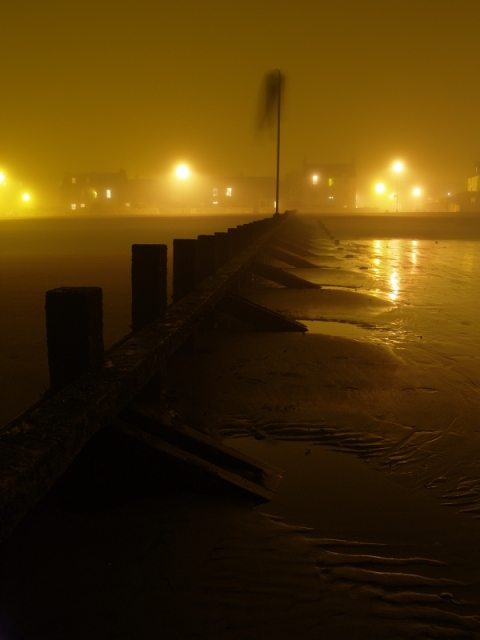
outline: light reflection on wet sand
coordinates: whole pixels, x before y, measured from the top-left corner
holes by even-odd
[[[480,287],[480,242],[449,240],[442,241],[401,239],[391,240],[376,240],[346,243],[345,251],[355,251],[356,261],[349,261],[351,269],[337,276],[335,285],[340,286],[352,282],[359,264],[369,266],[362,271],[362,285],[356,290],[394,302],[396,306],[375,319],[379,330],[375,334],[378,339],[400,346],[407,341],[436,343],[436,349],[443,342],[450,353],[455,343],[462,354],[467,347],[471,356],[480,354],[480,338],[477,329],[480,318],[480,299],[477,293]],[[372,333],[364,333],[365,340],[371,339]],[[364,322],[370,322],[367,316]]]
[[[182,393],[188,386],[188,375],[196,377],[186,393],[190,405],[196,388],[199,394],[198,417],[210,425],[231,417],[230,438],[261,458],[267,450],[286,472],[285,481],[269,510],[279,519],[261,521],[258,511],[229,514],[223,530],[213,518],[225,514],[225,507],[209,509],[198,495],[182,511],[175,501],[179,526],[166,505],[135,503],[132,510],[104,512],[98,520],[89,515],[74,555],[83,575],[90,560],[96,585],[100,584],[97,607],[105,618],[104,593],[118,584],[124,590],[117,632],[137,627],[146,609],[131,618],[133,627],[125,627],[123,614],[135,597],[145,607],[146,584],[155,585],[152,610],[177,608],[188,622],[210,614],[225,625],[225,636],[233,629],[232,616],[251,626],[233,637],[260,637],[272,617],[296,630],[270,637],[318,637],[326,625],[352,623],[352,629],[334,630],[330,637],[476,637],[480,624],[477,604],[464,602],[478,590],[477,529],[462,526],[469,517],[463,514],[454,522],[443,520],[441,508],[429,495],[399,486],[372,466],[379,460],[385,470],[402,469],[420,452],[419,480],[429,476],[428,490],[444,485],[445,499],[471,509],[480,494],[474,478],[460,479],[456,487],[447,486],[445,476],[430,474],[437,433],[443,426],[444,394],[430,386],[429,370],[415,379],[398,377],[398,362],[386,349],[320,336],[249,334],[227,337],[227,353],[218,353],[217,369],[211,365],[222,339],[218,335],[180,371]],[[344,285],[346,313],[328,318],[328,309],[322,309],[324,330],[348,331],[362,342],[380,341],[405,350],[410,361],[420,361],[425,370],[435,365],[463,394],[466,377],[459,379],[458,367],[466,362],[478,340],[472,327],[477,309],[474,300],[466,310],[462,306],[478,283],[476,247],[459,263],[453,247],[446,253],[429,240],[366,240],[348,246],[349,259],[338,259],[342,269],[318,270],[315,278],[335,278],[337,285]],[[107,554],[91,553],[80,545],[105,534]],[[176,565],[168,577],[168,589],[158,586],[171,559],[181,558],[181,578]],[[113,571],[110,553],[126,530],[125,551],[115,557]],[[463,425],[452,422],[452,437],[446,442],[456,448]],[[49,563],[51,555],[27,544],[31,556]],[[65,549],[65,529],[58,529],[55,549]],[[359,620],[369,632],[374,620],[379,635],[359,632]],[[388,304],[366,304],[364,294],[377,297]],[[453,470],[452,478],[470,473],[459,458],[461,469]],[[67,526],[76,533],[79,524],[70,515]],[[44,585],[44,572],[39,571],[35,585]],[[352,308],[354,295],[365,305]],[[437,413],[430,411],[437,398],[440,403]],[[99,556],[111,561],[99,568]],[[47,545],[48,534],[35,537]],[[451,278],[458,279],[459,292],[454,289]],[[128,318],[128,310],[113,296]],[[332,533],[348,539],[331,540]],[[474,272],[474,283],[464,274]],[[315,526],[316,531],[305,529],[304,524]],[[106,528],[113,514],[114,526]],[[56,562],[64,567],[62,554]],[[191,532],[184,534],[190,519]],[[201,359],[208,365],[202,372]]]

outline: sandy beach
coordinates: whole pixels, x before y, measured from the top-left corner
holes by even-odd
[[[261,639],[480,638],[480,442],[479,419],[480,355],[478,285],[480,281],[480,220],[315,217],[302,219],[299,230],[313,255],[311,268],[295,269],[270,260],[323,288],[291,291],[259,279],[241,295],[308,325],[308,333],[261,333],[219,317],[217,328],[200,331],[195,351],[176,354],[169,367],[168,408],[194,427],[283,470],[283,480],[273,501],[265,504],[134,444],[112,429],[98,434],[48,496],[28,515],[0,550],[0,639]],[[127,332],[129,321],[129,264],[123,241],[107,252],[91,246],[86,260],[81,241],[76,255],[36,243],[32,241],[2,254],[2,295],[7,313],[3,313],[0,357],[3,394],[1,421],[6,422],[36,399],[48,384],[43,329],[43,291],[48,288],[70,284],[104,286],[106,306],[105,328],[107,347]],[[208,231],[187,229],[185,235],[222,230],[213,219]],[[151,220],[136,237],[151,237]],[[130,238],[127,224],[117,237]],[[331,239],[318,223],[319,218],[335,239]],[[62,282],[52,286],[61,269]]]

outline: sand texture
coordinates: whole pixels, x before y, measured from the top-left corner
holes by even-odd
[[[169,366],[167,385],[168,409],[190,425],[283,470],[283,480],[272,503],[259,504],[255,499],[156,453],[110,428],[98,434],[48,496],[32,511],[0,549],[0,639],[236,639],[329,639],[480,638],[480,443],[478,390],[480,383],[477,286],[480,280],[478,221],[456,223],[430,220],[323,219],[336,244],[313,219],[307,219],[283,241],[301,243],[314,267],[294,268],[269,257],[266,261],[322,286],[321,290],[287,290],[260,278],[241,295],[307,324],[306,334],[260,332],[221,315],[198,335],[195,349],[176,354]],[[4,368],[4,380],[12,385],[10,411],[23,399],[17,383],[30,370],[32,387],[43,384],[45,363],[38,312],[27,296],[23,305],[13,281],[3,285],[19,314],[31,314],[31,341],[26,330],[0,354],[11,368]],[[117,327],[109,315],[107,344],[127,321],[126,293],[118,255],[103,276],[107,299],[122,320]],[[39,271],[35,278],[43,284],[49,279]],[[79,265],[75,282],[83,282]]]

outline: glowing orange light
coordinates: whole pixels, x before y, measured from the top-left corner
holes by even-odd
[[[176,169],[175,173],[178,179],[183,180],[187,179],[190,175],[190,171],[188,167],[184,164],[180,164]]]

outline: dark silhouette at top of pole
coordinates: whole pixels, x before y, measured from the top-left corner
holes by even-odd
[[[276,70],[266,74],[263,85],[259,115],[258,128],[261,129],[272,126],[276,118],[276,134],[277,140],[276,163],[276,186],[275,213],[278,214],[279,210],[279,187],[280,165],[280,150],[281,128],[281,100],[285,85],[285,79],[280,70]]]

